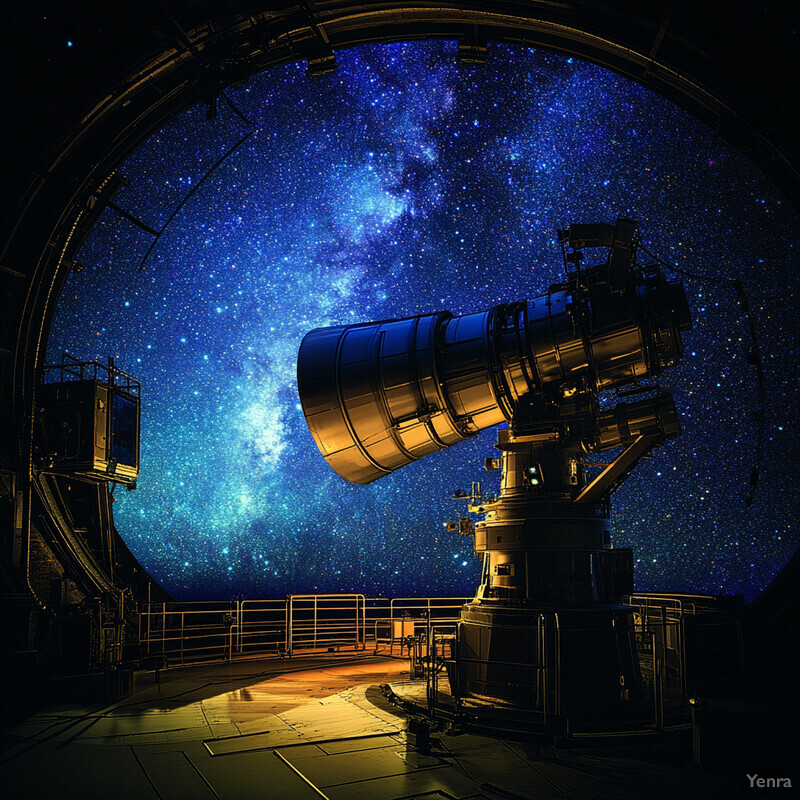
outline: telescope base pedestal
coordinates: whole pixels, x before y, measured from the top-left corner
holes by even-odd
[[[450,681],[454,696],[476,699],[541,713],[543,717],[553,720],[624,716],[635,708],[640,692],[639,666],[634,643],[633,608],[617,604],[599,604],[571,607],[515,606],[489,601],[474,601],[463,607],[459,625],[457,667]]]

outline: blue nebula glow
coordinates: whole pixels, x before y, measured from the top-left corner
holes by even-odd
[[[171,220],[143,265],[153,237],[108,208],[79,255],[86,269],[69,277],[48,342],[50,362],[66,350],[81,358],[110,356],[144,383],[141,471],[137,492],[116,494],[115,522],[133,552],[151,574],[178,598],[279,597],[291,592],[358,590],[370,595],[472,595],[479,575],[470,540],[444,531],[443,522],[465,511],[448,496],[481,476],[483,456],[493,454],[493,430],[365,487],[351,486],[329,471],[306,428],[296,393],[295,364],[300,338],[313,327],[404,316],[445,308],[459,314],[542,292],[562,275],[554,230],[571,222],[613,221],[619,214],[636,217],[649,246],[669,262],[706,277],[741,277],[751,296],[767,377],[767,440],[762,482],[750,509],[743,502],[756,440],[754,369],[747,364],[748,335],[731,290],[720,284],[686,279],[694,320],[684,362],[662,380],[680,408],[683,434],[640,465],[614,498],[614,542],[634,548],[637,589],[756,594],[774,577],[798,544],[798,490],[797,221],[786,199],[747,161],[687,114],[632,82],[574,58],[508,46],[492,46],[487,66],[459,65],[452,42],[364,46],[339,53],[336,73],[312,80],[300,64],[274,68],[227,93],[253,124],[248,128],[223,101],[213,122],[200,106],[181,115],[133,154],[120,170],[130,182],[114,200],[156,230]]]

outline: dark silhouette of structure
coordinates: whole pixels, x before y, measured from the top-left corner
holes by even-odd
[[[60,290],[86,235],[119,186],[115,169],[148,136],[185,109],[202,101],[212,113],[225,88],[275,64],[305,58],[311,75],[335,69],[336,49],[367,42],[436,37],[458,39],[461,58],[480,62],[490,41],[505,41],[569,52],[630,77],[687,109],[751,159],[796,203],[800,202],[798,97],[786,84],[797,61],[797,14],[791,3],[738,3],[722,15],[704,13],[697,4],[679,0],[664,8],[629,2],[500,2],[384,3],[318,2],[261,4],[239,0],[107,4],[89,0],[79,4],[15,3],[4,8],[3,144],[5,213],[1,216],[0,299],[0,529],[3,539],[2,606],[6,717],[24,715],[35,702],[55,701],[77,691],[125,693],[133,667],[147,667],[140,646],[140,614],[145,602],[168,599],[137,563],[114,528],[107,483],[97,474],[53,470],[41,457],[41,420],[48,399],[42,391],[44,344]],[[734,764],[761,742],[758,764],[781,763],[793,739],[768,710],[743,711],[732,701],[797,708],[800,562],[797,555],[759,599],[737,611],[747,666],[743,680],[724,688],[704,687],[702,762]],[[81,47],[64,47],[70,37],[81,38]]]

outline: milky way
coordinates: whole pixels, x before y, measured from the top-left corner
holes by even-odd
[[[639,466],[613,500],[614,543],[634,548],[636,589],[756,594],[776,575],[798,544],[797,301],[798,222],[786,198],[751,164],[683,111],[625,78],[565,55],[493,45],[486,65],[460,65],[452,41],[365,46],[339,53],[336,73],[307,78],[303,62],[272,69],[226,92],[249,126],[221,99],[217,119],[207,121],[205,106],[186,111],[136,151],[120,169],[129,182],[114,201],[154,229],[169,225],[145,259],[153,238],[109,207],[79,253],[83,271],[71,274],[60,300],[47,351],[51,363],[65,350],[82,359],[110,356],[143,383],[141,474],[136,492],[115,492],[115,524],[144,567],[177,598],[281,597],[288,593],[362,591],[369,596],[472,595],[479,575],[470,540],[444,531],[443,522],[465,511],[449,495],[477,478],[493,489],[481,467],[496,438],[493,430],[364,487],[347,484],[326,466],[307,430],[296,394],[295,364],[299,342],[310,328],[448,309],[457,314],[539,294],[563,276],[555,230],[572,222],[614,221],[619,214],[636,218],[648,247],[670,264],[712,281],[684,278],[696,327],[686,334],[685,360],[660,381],[674,393],[684,432]],[[766,439],[762,479],[750,508],[744,502],[757,436],[756,370],[746,362],[751,341],[734,293],[720,278],[741,278],[749,294],[766,372]]]

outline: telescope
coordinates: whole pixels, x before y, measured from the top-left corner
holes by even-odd
[[[298,354],[298,391],[309,430],[326,462],[344,479],[363,485],[497,425],[499,458],[486,458],[486,470],[501,469],[499,497],[484,497],[478,481],[469,492],[456,493],[481,520],[463,519],[449,528],[473,535],[475,552],[484,560],[476,597],[463,608],[454,645],[457,677],[450,676],[453,695],[513,705],[557,719],[635,706],[639,679],[630,608],[620,601],[633,591],[631,550],[610,545],[610,498],[642,457],[681,433],[674,401],[652,381],[680,361],[683,351],[681,333],[692,326],[683,284],[667,278],[657,265],[638,263],[637,222],[620,217],[615,224],[575,224],[558,231],[566,277],[540,296],[457,317],[445,311],[401,319],[312,330],[303,340]],[[588,456],[617,448],[622,450],[610,461],[589,461]],[[599,395],[613,391],[625,402],[601,407]],[[585,250],[601,254],[593,266],[584,266]]]

